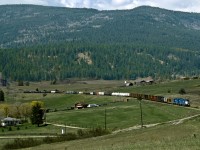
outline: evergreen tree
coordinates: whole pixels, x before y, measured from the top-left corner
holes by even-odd
[[[4,101],[4,93],[1,89],[0,92],[0,101]]]
[[[36,124],[39,128],[39,125],[43,123],[43,120],[44,112],[42,108],[43,103],[38,101],[34,101],[33,103],[32,101],[32,111],[31,120],[32,124]]]

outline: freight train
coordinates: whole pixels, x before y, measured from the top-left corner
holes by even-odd
[[[140,99],[148,100],[152,101],[165,103],[178,105],[183,106],[190,106],[190,101],[188,99],[182,98],[173,98],[162,96],[149,95],[145,94],[133,93],[113,92],[88,92],[78,91],[80,92],[74,91],[66,91],[65,94],[81,94],[92,95],[109,96],[115,96],[130,97]],[[53,91],[49,91],[43,90],[45,91],[24,91],[24,93],[64,93],[64,91],[55,90]]]
[[[131,93],[115,92],[74,92],[72,93],[74,94],[83,94],[90,95],[111,96],[115,96],[130,97],[139,99],[148,100],[152,101],[165,103],[177,105],[184,106],[188,106],[189,108],[190,104],[190,101],[188,99],[182,98],[173,98],[162,96],[149,95],[136,93]],[[68,94],[73,92],[67,92],[65,93]]]

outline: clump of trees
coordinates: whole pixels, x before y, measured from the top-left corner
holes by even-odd
[[[4,117],[8,117],[21,118],[25,121],[27,121],[27,120],[31,115],[31,104],[29,103],[22,103],[16,102],[18,103],[10,104],[1,104],[0,107],[0,116]]]
[[[45,110],[44,107],[44,103],[40,101],[33,101],[30,103],[19,103],[19,102],[12,104],[0,104],[0,116],[3,117],[8,117],[20,118],[24,120],[24,121],[28,121],[28,118],[30,118],[32,124],[36,124],[38,127],[41,124],[43,124],[44,118],[44,114]]]

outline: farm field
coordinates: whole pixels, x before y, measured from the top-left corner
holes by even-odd
[[[150,85],[138,86],[125,87],[124,85],[124,81],[118,81],[90,80],[72,80],[63,82],[53,85],[46,81],[47,82],[39,82],[35,83],[31,81],[29,86],[17,86],[17,82],[14,82],[9,85],[11,86],[1,88],[5,91],[6,100],[8,103],[21,102],[25,102],[35,100],[42,100],[51,99],[59,97],[61,97],[66,94],[47,94],[44,98],[43,94],[39,93],[40,94],[33,93],[29,94],[25,93],[22,92],[31,90],[33,91],[37,89],[42,91],[45,90],[53,90],[57,89],[57,90],[66,92],[67,91],[92,91],[123,92],[127,92],[147,94],[167,96],[174,97],[180,97],[187,98],[191,101],[191,105],[195,107],[196,107],[200,106],[200,102],[199,98],[200,92],[200,79],[196,79],[194,80],[177,80],[158,83]],[[181,95],[178,93],[181,88],[184,88],[187,94]]]
[[[149,149],[153,149],[156,145],[160,150],[162,146],[165,149],[172,148],[173,144],[178,149],[180,149],[179,145],[186,145],[187,150],[190,142],[194,149],[200,145],[197,139],[199,139],[200,135],[198,126],[200,121],[199,117],[186,121],[182,124],[172,125],[167,122],[199,114],[200,101],[199,97],[200,93],[200,80],[175,81],[159,83],[151,85],[125,87],[122,81],[113,81],[93,80],[91,81],[72,81],[65,83],[60,83],[53,85],[48,82],[30,83],[30,86],[17,86],[17,83],[12,83],[9,87],[3,88],[7,100],[3,103],[11,104],[20,103],[28,103],[34,100],[38,100],[44,102],[45,109],[49,109],[49,113],[46,114],[48,123],[84,128],[89,129],[99,127],[106,128],[113,132],[136,126],[140,126],[141,122],[141,117],[140,104],[138,100],[133,98],[128,98],[117,96],[102,96],[94,95],[72,94],[65,94],[66,91],[100,91],[123,92],[129,92],[177,97],[189,98],[192,107],[184,107],[161,103],[142,100],[142,113],[144,126],[146,125],[160,123],[161,125],[149,128],[144,128],[137,130],[132,130],[128,132],[121,132],[97,138],[92,138],[93,147],[90,147],[85,140],[71,141],[60,145],[54,144],[55,148],[64,149],[66,144],[68,149],[73,149],[72,145],[77,142],[76,147],[78,149],[105,149]],[[19,130],[14,127],[11,132],[6,129],[0,130],[0,136],[10,135],[47,134],[61,134],[62,127],[50,125],[39,127],[37,127],[28,123],[21,126]],[[78,102],[83,102],[89,104],[97,104],[101,106],[99,107],[82,109],[78,110],[69,110]],[[33,91],[37,89],[42,90],[54,90],[65,91],[62,93],[49,93],[45,96],[41,93],[25,93],[22,91],[31,90]],[[70,128],[66,127],[67,133],[76,133],[77,129]],[[186,94],[180,96],[179,91],[182,87],[186,90]],[[167,142],[171,142],[171,147],[167,147]],[[5,143],[9,139],[0,139]],[[173,142],[176,137],[177,143]],[[39,146],[38,149],[42,148],[44,146]],[[193,138],[193,133],[195,134],[195,138]],[[185,130],[187,132],[180,133]],[[144,137],[140,137],[142,133]],[[94,144],[99,146],[95,147]],[[81,145],[85,145],[82,148]]]
[[[64,124],[76,126],[86,128],[95,128],[99,126],[104,128],[105,124],[105,114],[106,116],[106,125],[110,130],[114,130],[126,128],[137,125],[140,125],[141,120],[140,117],[140,108],[139,101],[135,99],[131,99],[127,102],[118,102],[120,101],[108,103],[104,102],[105,106],[102,106],[94,108],[90,108],[78,110],[62,111],[47,113],[47,122],[59,124]],[[194,115],[199,113],[199,111],[178,106],[169,105],[165,104],[146,101],[142,101],[142,111],[143,121],[144,125],[149,124],[169,121]]]
[[[186,121],[180,124],[174,125],[170,124],[160,125],[154,127],[128,131],[124,132],[120,132],[116,134],[112,134],[100,137],[92,138],[88,140],[88,139],[64,142],[51,144],[51,148],[47,144],[35,147],[32,149],[42,150],[65,149],[72,150],[76,149],[85,150],[111,150],[115,149],[119,150],[130,149],[139,150],[143,149],[148,150],[175,150],[179,149],[184,150],[198,150],[200,146],[200,117],[197,117]]]

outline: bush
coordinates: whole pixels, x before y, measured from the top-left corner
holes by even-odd
[[[28,81],[24,84],[27,86],[31,85],[30,84]]]
[[[57,137],[47,137],[43,139],[43,142],[47,144],[54,143],[54,142],[58,142]]]
[[[12,131],[12,127],[10,126],[9,125],[8,131]]]
[[[81,129],[77,131],[77,133],[80,139],[81,138],[86,138],[100,136],[105,135],[111,133],[109,131],[104,129],[100,127],[97,128],[96,128],[89,130],[81,130]]]
[[[8,143],[4,145],[3,149],[19,149],[31,147],[40,145],[45,143],[48,144],[58,142],[74,140],[82,138],[86,138],[99,136],[107,134],[109,134],[109,131],[104,129],[100,127],[89,130],[79,130],[78,129],[77,134],[73,133],[70,133],[63,135],[55,137],[47,137],[45,138],[41,141],[30,138],[28,139],[15,139],[13,143]]]
[[[13,143],[8,143],[4,145],[3,149],[18,149],[30,147],[36,146],[42,144],[41,141],[35,140],[31,138],[27,139],[15,139]]]
[[[179,94],[184,95],[182,94],[186,94],[186,93],[185,89],[181,88],[179,91]]]
[[[104,129],[100,127],[93,129],[89,131],[90,134],[95,137],[98,136],[100,136],[105,135],[109,133],[109,131]]]
[[[73,133],[68,133],[68,134],[56,137],[47,137],[43,139],[43,142],[47,144],[58,142],[67,141],[78,139],[77,135]]]
[[[21,80],[18,81],[18,86],[24,86],[24,82]]]

